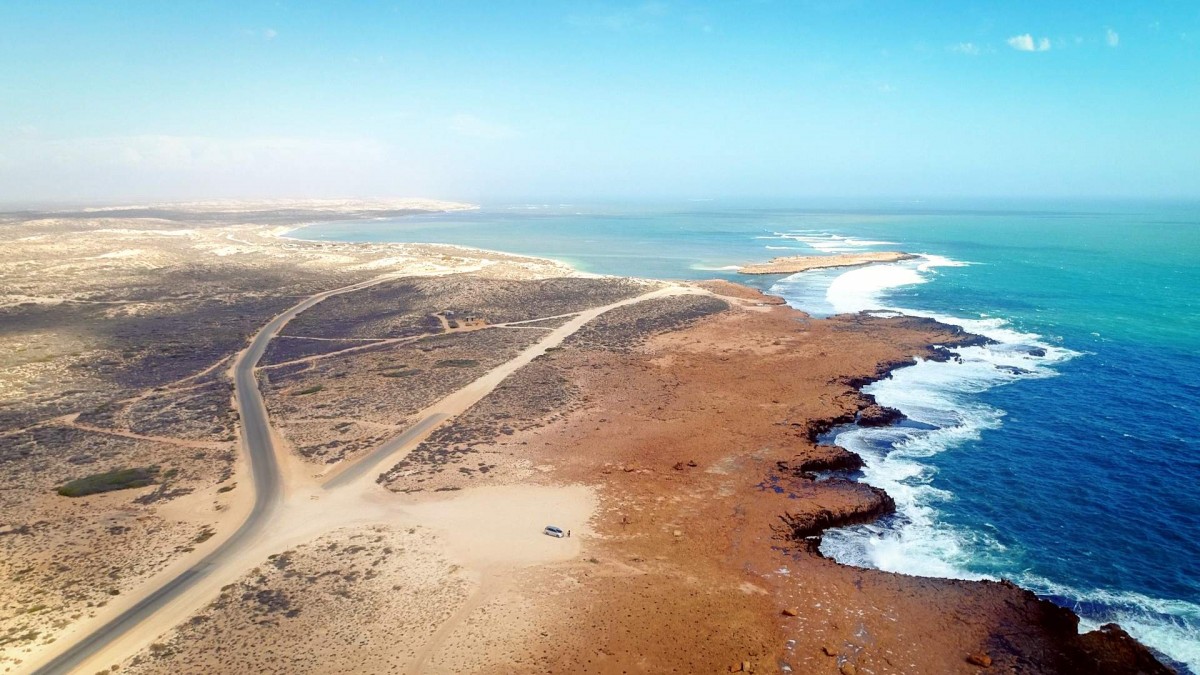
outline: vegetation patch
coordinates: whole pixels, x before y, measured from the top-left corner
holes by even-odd
[[[475,367],[479,365],[478,360],[466,359],[447,359],[438,361],[433,365],[436,367],[456,367],[460,368],[467,367]]]
[[[316,393],[324,389],[323,385],[318,384],[296,392],[291,395],[296,396],[301,396]]]
[[[96,474],[70,481],[57,489],[57,494],[68,497],[79,497],[119,490],[145,487],[154,484],[159,473],[159,467],[155,466],[123,469]]]

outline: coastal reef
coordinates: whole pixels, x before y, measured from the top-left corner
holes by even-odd
[[[746,265],[739,268],[738,273],[752,275],[777,274],[791,274],[820,269],[860,266],[875,263],[888,263],[914,259],[919,256],[902,252],[865,252],[829,255],[809,256],[794,256],[776,257],[768,262]]]

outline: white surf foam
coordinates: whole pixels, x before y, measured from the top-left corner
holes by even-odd
[[[845,272],[836,277],[826,290],[827,301],[839,313],[851,313],[871,309],[885,309],[878,298],[889,289],[925,283],[927,279],[912,265],[886,264],[884,265],[870,265]]]
[[[1075,352],[1045,342],[1038,335],[1017,331],[1001,319],[985,317],[966,319],[894,306],[886,300],[889,291],[931,281],[942,267],[961,267],[967,263],[936,255],[923,255],[918,259],[851,269],[824,278],[806,274],[794,275],[778,282],[770,291],[786,298],[790,305],[815,314],[876,312],[928,317],[995,340],[998,344],[953,349],[958,358],[946,362],[924,361],[895,371],[891,377],[863,388],[880,403],[900,410],[917,425],[876,428],[849,427],[837,434],[835,442],[865,457],[864,480],[887,491],[896,501],[897,513],[892,521],[828,531],[821,550],[841,562],[918,575],[957,578],[980,578],[969,563],[1004,554],[1002,544],[986,533],[967,531],[943,523],[939,509],[954,496],[931,485],[936,471],[922,460],[980,438],[983,431],[1000,427],[1005,412],[978,401],[974,394],[1023,379],[1055,376],[1053,366],[1075,356]]]
[[[1071,599],[1076,603],[1073,609],[1081,616],[1080,630],[1084,632],[1093,630],[1106,623],[1115,622],[1142,642],[1184,665],[1194,673],[1200,673],[1200,604],[1183,600],[1161,599],[1137,593],[1105,589],[1075,589],[1032,574],[1016,576],[1014,582],[1039,594]]]
[[[814,233],[810,231],[795,230],[787,232],[774,232],[775,238],[793,240],[804,244],[814,250],[827,254],[854,252],[867,248],[879,246],[896,245],[895,242],[861,239],[829,233]]]
[[[894,306],[887,301],[889,291],[932,281],[942,268],[969,264],[940,256],[924,255],[916,260],[870,266],[823,275],[801,274],[781,279],[770,291],[786,298],[791,306],[819,315],[868,311],[928,317],[995,340],[997,344],[953,349],[959,359],[943,362],[922,361],[864,389],[881,404],[898,409],[918,425],[877,428],[849,427],[837,434],[835,442],[864,457],[863,480],[888,492],[896,502],[897,514],[888,520],[827,531],[820,548],[824,554],[843,563],[923,576],[971,579],[986,578],[973,570],[1004,568],[1005,546],[988,533],[946,524],[939,511],[955,496],[932,485],[937,470],[922,460],[978,439],[983,432],[1001,426],[1005,412],[981,402],[974,394],[1024,379],[1056,376],[1055,366],[1079,354],[1034,334],[1022,332],[997,317],[964,318]],[[1030,575],[1013,580],[1041,594],[1076,600],[1083,631],[1113,620],[1144,643],[1200,674],[1200,605],[1114,591],[1072,589]],[[845,246],[844,240],[808,235],[817,247]]]

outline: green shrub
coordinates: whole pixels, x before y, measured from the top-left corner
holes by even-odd
[[[57,494],[68,497],[79,497],[118,490],[138,488],[154,484],[159,473],[159,466],[144,467],[118,470],[97,474],[70,481],[57,489]]]

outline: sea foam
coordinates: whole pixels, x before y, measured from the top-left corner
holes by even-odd
[[[877,522],[827,531],[821,545],[822,553],[842,563],[922,576],[968,579],[994,578],[977,570],[1006,569],[1009,557],[1004,545],[989,532],[949,524],[940,512],[955,496],[933,485],[937,470],[925,460],[979,439],[984,432],[1002,425],[1005,412],[979,400],[977,393],[1025,379],[1057,376],[1055,366],[1080,354],[1015,327],[998,317],[963,318],[891,305],[887,300],[889,291],[933,281],[942,269],[970,264],[937,255],[922,255],[918,259],[815,274],[803,273],[784,278],[770,288],[792,306],[818,316],[854,312],[895,313],[931,318],[992,339],[996,344],[953,349],[958,358],[946,362],[921,361],[863,389],[881,404],[901,410],[909,420],[899,426],[872,428],[851,425],[833,430],[832,441],[864,457],[863,481],[886,490],[896,502],[896,514]],[[1014,582],[1075,608],[1086,631],[1113,620],[1141,641],[1195,672],[1200,673],[1200,605],[1102,589],[1070,588],[1014,570]],[[828,254],[888,243],[814,234],[780,235],[800,242]]]

